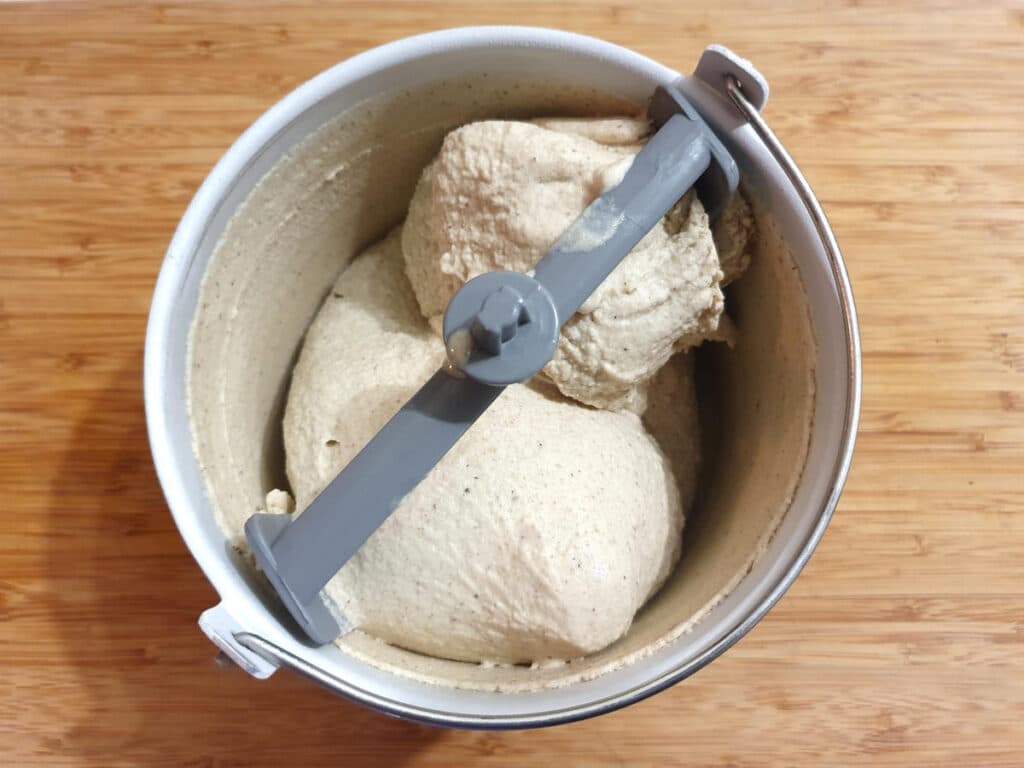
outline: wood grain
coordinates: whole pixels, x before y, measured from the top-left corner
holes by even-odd
[[[574,765],[1023,765],[1024,749],[1024,8],[1019,2],[786,2],[765,10],[730,0],[607,4],[519,0],[486,10],[471,2],[373,3],[17,4],[0,6],[0,679],[0,747],[5,765],[136,766],[557,764]],[[751,636],[695,678],[631,709],[593,721],[529,734],[456,733],[409,725],[364,711],[284,673],[261,685],[234,670],[219,670],[194,620],[215,598],[174,530],[151,467],[142,412],[141,369],[145,321],[155,277],[176,222],[208,170],[239,133],[275,100],[318,71],[371,46],[428,29],[473,23],[531,23],[599,35],[687,71],[707,42],[725,43],[755,61],[774,86],[768,118],[806,172],[833,221],[854,282],[861,314],[865,370],[863,423],[852,478],[831,529],[800,581]]]

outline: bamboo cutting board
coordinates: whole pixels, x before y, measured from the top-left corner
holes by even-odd
[[[1024,4],[1012,3],[787,2],[765,11],[730,0],[601,4],[523,0],[488,9],[469,2],[374,2],[345,3],[17,4],[0,6],[0,663],[0,748],[3,765],[131,766],[370,765],[805,765],[1022,766],[1024,757]],[[860,308],[865,370],[863,423],[852,476],[836,519],[803,576],[767,619],[730,653],[684,684],[623,712],[580,724],[525,734],[456,733],[409,725],[362,710],[285,673],[261,683],[217,666],[195,617],[216,599],[173,528],[152,469],[144,427],[141,376],[145,322],[154,281],[175,224],[206,173],[238,134],[277,99],[313,74],[368,47],[420,31],[471,23],[523,23],[564,28],[607,38],[688,72],[706,43],[721,42],[753,60],[774,87],[767,117],[809,177],[833,222],[849,266]]]

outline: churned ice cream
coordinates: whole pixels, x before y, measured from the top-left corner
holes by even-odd
[[[607,120],[484,121],[464,126],[448,135],[436,160],[424,171],[412,201],[402,240],[408,274],[424,315],[436,324],[461,284],[480,274],[497,268],[528,272],[590,203],[621,180],[649,128],[647,120],[622,118]],[[730,259],[720,262],[704,207],[691,192],[635,248],[564,327],[556,355],[543,372],[566,397],[600,408],[643,410],[646,384],[675,352],[689,348],[718,333],[724,302],[721,286],[740,271],[750,225],[749,213],[734,207],[729,218]]]
[[[678,557],[684,513],[680,493],[667,459],[636,414],[587,408],[566,402],[558,393],[527,385],[511,385],[328,585],[327,593],[359,628],[393,644],[444,658],[513,662],[575,658],[607,646],[627,630],[636,611],[662,583]],[[355,259],[339,279],[309,331],[294,374],[284,422],[288,475],[301,511],[440,365],[444,358],[444,346],[422,317],[403,269],[398,231]],[[693,411],[692,389],[684,386],[678,408]]]
[[[707,339],[729,338],[721,287],[745,269],[752,218],[738,195],[714,233],[699,200],[690,193],[654,228],[564,327],[556,356],[535,381],[508,389],[327,586],[328,594],[360,629],[396,646],[443,658],[478,662],[527,663],[577,658],[609,646],[627,631],[636,613],[666,579],[678,560],[685,514],[693,500],[699,465],[697,409],[690,348]],[[423,171],[404,224],[356,258],[341,275],[310,328],[292,377],[284,419],[285,468],[299,514],[440,365],[445,354],[438,323],[449,300],[466,280],[495,268],[529,271],[588,204],[621,179],[648,132],[646,120],[618,118],[478,122],[448,133],[438,157]],[[291,497],[274,490],[266,506],[289,511]]]

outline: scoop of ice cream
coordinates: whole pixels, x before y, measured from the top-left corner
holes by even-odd
[[[449,133],[436,160],[422,173],[401,237],[406,270],[423,314],[436,322],[459,287],[474,276],[497,269],[529,271],[592,201],[620,181],[648,131],[645,120],[623,119],[549,119],[532,123],[501,121],[475,122]],[[643,410],[646,383],[674,354],[716,334],[723,308],[723,276],[707,216],[700,202],[691,194],[682,199],[621,263],[563,329],[556,356],[543,371],[565,395],[598,408]],[[735,250],[730,264],[741,270],[746,239],[739,216],[730,244]]]
[[[749,266],[750,258],[749,248],[755,227],[752,209],[741,193],[736,193],[723,211],[713,230],[714,241],[723,275],[722,285],[728,285],[743,274]]]
[[[666,458],[634,413],[593,410],[573,404],[545,387],[510,386],[327,586],[327,592],[361,629],[391,643],[423,653],[458,660],[512,662],[573,658],[607,647],[627,630],[635,613],[665,579],[679,556],[683,513],[677,484]],[[404,272],[397,231],[356,259],[342,274],[310,328],[293,375],[284,423],[287,472],[300,512],[443,362],[443,344],[425,323]],[[676,405],[695,415],[693,380],[683,377],[671,394]],[[693,488],[693,476],[681,478],[684,489]],[[693,473],[693,456],[683,470]]]

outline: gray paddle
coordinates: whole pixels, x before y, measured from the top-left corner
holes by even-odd
[[[322,588],[413,490],[509,384],[528,380],[542,369],[555,353],[560,329],[627,254],[693,185],[712,214],[725,204],[738,183],[738,171],[731,156],[684,97],[673,88],[658,87],[651,100],[647,113],[657,131],[633,161],[622,182],[592,203],[536,266],[533,276],[511,272],[489,272],[467,282],[449,303],[442,326],[449,362],[434,374],[300,515],[256,514],[246,522],[245,532],[258,564],[304,632],[317,644],[327,644],[353,627]]]

